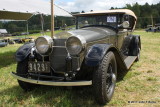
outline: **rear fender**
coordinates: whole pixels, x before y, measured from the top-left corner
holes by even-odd
[[[141,40],[139,35],[134,35],[135,41],[140,49],[141,49]]]
[[[132,39],[130,43],[129,50],[130,50],[129,53],[130,56],[136,56],[134,53],[134,51],[138,49],[139,47],[141,50],[141,40],[139,35],[129,35],[133,38]]]
[[[21,62],[22,61],[26,58],[28,57],[28,56],[31,52],[32,47],[36,46],[35,45],[34,43],[29,43],[25,44],[19,48],[16,52],[15,57],[17,62]]]

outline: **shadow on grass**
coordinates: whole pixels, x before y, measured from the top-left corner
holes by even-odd
[[[15,56],[14,58],[15,52],[11,51],[8,52],[2,53],[0,53],[0,68],[1,68],[5,67],[14,63],[16,63]]]
[[[26,105],[28,102],[28,104],[39,105],[44,106],[42,105],[49,106],[53,106],[60,107],[58,106],[71,107],[78,107],[82,106],[87,107],[101,107],[95,101],[94,96],[92,92],[92,88],[90,87],[73,87],[73,89],[68,89],[65,87],[55,87],[45,86],[41,86],[36,89],[29,92],[26,92],[22,90],[19,86],[14,86],[14,87],[6,89],[1,92],[1,96],[6,96],[9,98],[7,103],[14,104],[19,104]]]
[[[118,78],[117,76],[117,82],[118,82],[122,81],[129,71],[120,71],[118,72],[117,73]]]
[[[131,72],[135,69],[132,67],[128,70],[129,71],[126,71],[118,72],[117,82],[120,82],[127,79],[137,76],[141,74],[141,72]],[[135,64],[131,65],[133,66]]]

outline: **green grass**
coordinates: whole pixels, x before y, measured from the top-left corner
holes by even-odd
[[[15,51],[22,45],[20,43],[15,45],[10,45],[6,47],[0,48],[0,102],[0,106],[4,107],[13,106],[22,106],[31,107],[40,106],[71,107],[82,107],[80,106],[89,107],[100,107],[95,101],[92,91],[92,87],[78,87],[69,90],[64,87],[50,87],[42,86],[32,91],[28,92],[24,92],[18,85],[17,80],[13,78],[10,74],[12,71],[16,71],[16,62],[14,58]],[[125,77],[121,81],[117,82],[117,84],[114,95],[110,103],[105,106],[125,107],[124,106],[151,107],[151,106],[158,107],[160,104],[160,55],[160,33],[148,33],[141,31],[135,31],[135,34],[141,35],[142,48],[141,53],[141,57],[140,61],[133,64],[133,65]],[[136,103],[132,104],[127,101],[154,101],[157,103]],[[42,34],[37,34],[35,35],[29,35],[35,38]],[[47,34],[50,35],[50,33]]]

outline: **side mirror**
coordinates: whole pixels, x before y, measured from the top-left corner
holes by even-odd
[[[130,25],[128,21],[125,21],[122,23],[122,27],[125,28],[129,28]]]

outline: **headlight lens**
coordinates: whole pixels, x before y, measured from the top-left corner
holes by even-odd
[[[82,39],[74,36],[71,37],[69,37],[66,42],[66,46],[67,50],[69,53],[69,54],[74,55],[78,55],[82,50],[84,46],[85,42],[84,40],[80,40]]]
[[[46,55],[50,53],[52,49],[53,43],[53,39],[51,37],[47,36],[41,36],[43,37],[38,37],[35,42],[36,48],[37,51],[42,55]]]

